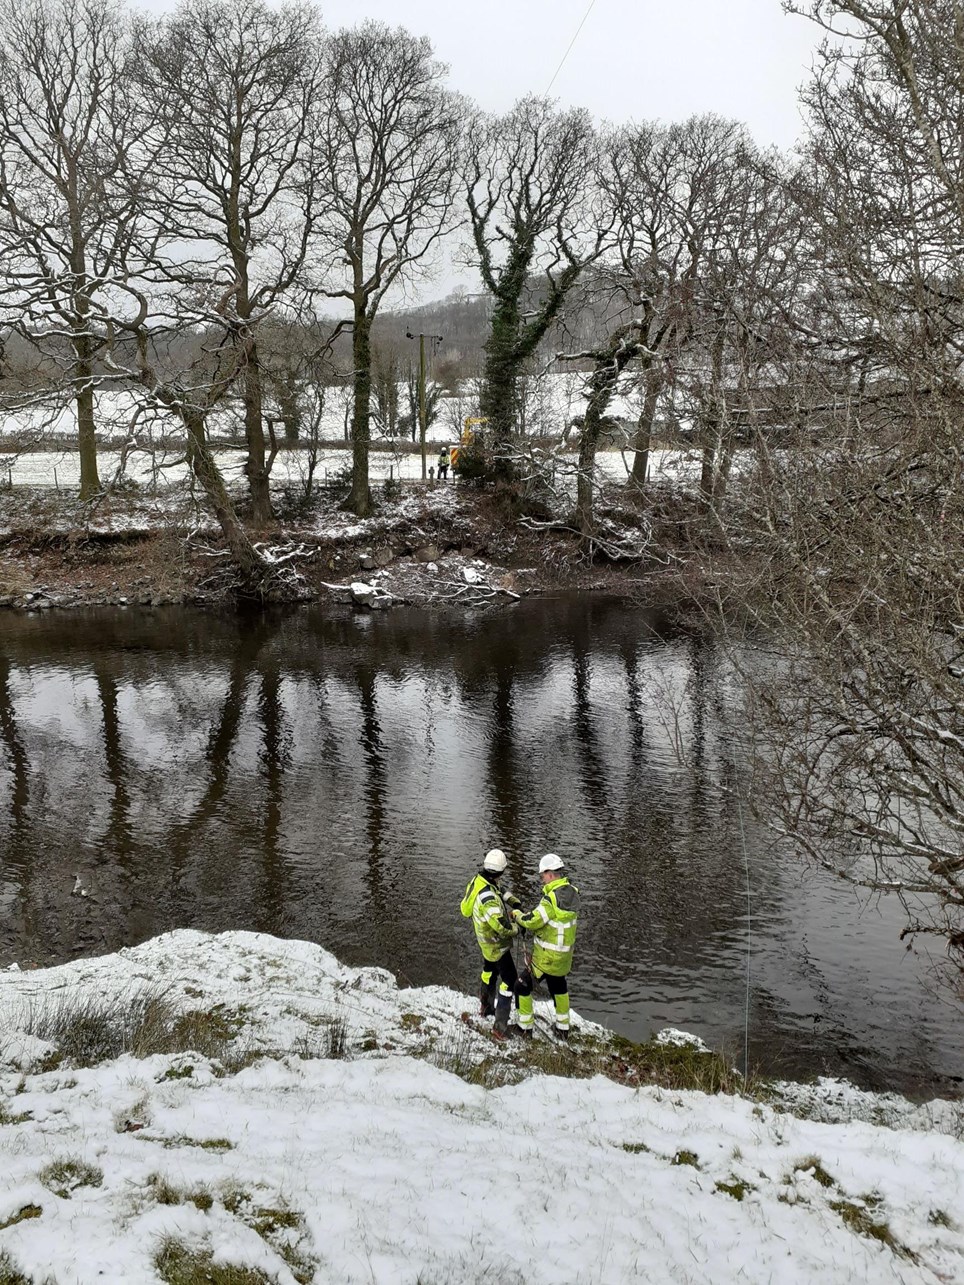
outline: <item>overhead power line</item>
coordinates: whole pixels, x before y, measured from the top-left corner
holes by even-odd
[[[592,0],[561,60],[554,73],[545,92],[548,95],[578,38],[597,1]]]

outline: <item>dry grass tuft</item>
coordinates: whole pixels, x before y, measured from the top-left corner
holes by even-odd
[[[215,1264],[211,1251],[190,1249],[172,1238],[164,1242],[154,1261],[157,1272],[166,1285],[274,1285],[271,1278],[258,1269],[233,1265]]]
[[[82,1187],[99,1187],[103,1180],[103,1171],[81,1160],[66,1158],[51,1163],[44,1167],[38,1175],[40,1182],[56,1195],[66,1199],[71,1198],[73,1192]]]
[[[18,1024],[21,1030],[55,1045],[58,1051],[54,1065],[67,1064],[74,1067],[89,1067],[127,1054],[139,1058],[160,1054],[194,1053],[213,1060],[229,1061],[231,1046],[237,1034],[237,1024],[225,1013],[217,1010],[177,1013],[163,989],[148,989],[116,998],[92,995],[62,999],[57,1005],[46,1005],[31,1011]]]

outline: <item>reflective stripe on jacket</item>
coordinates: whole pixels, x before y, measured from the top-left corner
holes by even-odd
[[[499,889],[479,873],[468,884],[460,908],[462,915],[472,919],[478,943],[485,959],[492,962],[499,960],[509,947],[514,931]]]
[[[551,976],[566,976],[571,969],[577,926],[579,898],[578,890],[564,876],[545,884],[542,899],[530,915],[519,920],[520,926],[533,934],[532,964],[534,969]]]

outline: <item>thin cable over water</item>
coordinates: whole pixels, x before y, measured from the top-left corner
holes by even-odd
[[[749,863],[740,794],[738,790],[736,794],[742,851],[744,860],[747,915],[746,944],[746,980],[744,1036],[744,1085],[748,1080],[748,1040],[750,996],[751,942],[751,899]]]

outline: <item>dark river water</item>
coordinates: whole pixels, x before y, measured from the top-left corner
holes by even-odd
[[[964,1021],[935,987],[928,962],[899,943],[902,909],[889,901],[861,899],[840,882],[782,855],[737,803],[743,783],[719,716],[726,686],[714,651],[696,639],[668,636],[640,609],[586,596],[523,603],[506,612],[467,617],[400,610],[374,615],[339,614],[320,606],[278,615],[213,615],[176,608],[0,615],[0,960],[47,963],[116,949],[174,927],[256,930],[319,942],[348,963],[385,965],[405,982],[477,988],[475,939],[457,909],[465,884],[487,847],[504,847],[515,888],[535,900],[537,858],[550,849],[563,855],[583,895],[584,912],[571,987],[576,1010],[636,1039],[668,1024],[694,1030],[741,1061],[748,1015],[750,1060],[769,1072],[842,1074],[858,1083],[919,1093],[958,1092],[964,1067]],[[70,895],[78,873],[91,896]]]

